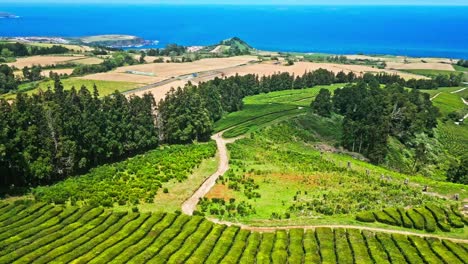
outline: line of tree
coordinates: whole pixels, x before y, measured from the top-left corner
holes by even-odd
[[[137,64],[140,62],[134,58],[133,55],[126,52],[114,52],[110,58],[106,58],[104,61],[99,64],[89,65],[79,65],[73,70],[72,75],[75,76],[79,76],[96,73],[107,72],[119,67],[126,65],[132,65]]]
[[[0,67],[0,94],[8,93],[8,92],[17,90],[18,86],[18,82],[15,77],[14,72],[12,68],[5,64],[1,64]]]
[[[60,81],[57,77],[53,88],[39,94],[31,96],[22,93],[18,94],[16,100],[11,104],[0,98],[0,186],[24,186],[50,183],[72,175],[86,172],[88,169],[104,163],[113,162],[153,148],[158,145],[158,132],[154,124],[155,118],[154,114],[155,104],[153,97],[147,94],[142,97],[133,97],[127,98],[118,92],[99,100],[96,86],[92,94],[85,86],[80,89],[64,90]]]
[[[361,153],[375,163],[383,163],[387,153],[387,142],[390,135],[404,144],[409,145],[417,134],[424,133],[433,137],[433,130],[437,125],[438,109],[432,105],[429,94],[419,92],[417,89],[407,90],[399,83],[388,84],[385,88],[381,88],[377,78],[370,80],[368,76],[367,80],[361,80],[354,84],[350,84],[341,89],[337,89],[332,97],[328,90],[323,89],[312,103],[312,109],[318,114],[326,117],[330,116],[332,111],[344,116],[342,125],[343,129],[342,145],[350,151]],[[426,152],[424,143],[420,146],[416,146],[416,160],[421,159]]]
[[[185,52],[186,54],[187,49],[185,46],[174,44],[168,44],[162,49],[150,49],[145,53],[149,56],[179,56],[184,54]]]
[[[0,51],[7,50],[12,53],[12,57],[19,57],[39,55],[58,54],[63,54],[72,52],[72,50],[60,45],[53,45],[49,47],[36,46],[32,45],[28,45],[21,43],[17,42],[15,43],[0,43]]]
[[[436,89],[440,87],[456,87],[461,85],[463,80],[463,73],[440,74],[435,75],[429,79],[414,79],[414,78],[407,80],[404,79],[398,75],[394,74],[381,73],[375,74],[367,73],[363,75],[363,79],[368,83],[375,80],[372,79],[377,78],[376,81],[382,84],[390,84],[397,83],[405,87],[417,89],[422,89],[427,90],[432,89]]]
[[[458,66],[460,66],[468,68],[468,60],[466,60],[460,59],[457,63]]]

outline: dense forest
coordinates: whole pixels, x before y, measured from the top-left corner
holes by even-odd
[[[0,51],[4,54],[10,53],[8,54],[12,55],[8,57],[19,57],[39,55],[58,54],[62,54],[71,52],[72,50],[60,45],[54,45],[50,47],[43,47],[39,46],[27,45],[20,43],[6,43],[0,43]]]
[[[10,91],[12,91],[16,90],[18,86],[18,82],[15,78],[14,72],[12,68],[5,64],[1,65],[0,66],[0,94],[7,93]]]
[[[127,98],[121,94],[117,93],[99,100],[96,87],[92,94],[84,87],[78,90],[74,88],[68,91],[64,90],[59,79],[56,79],[53,90],[48,90],[37,95],[30,96],[20,93],[12,104],[0,98],[0,176],[1,186],[46,184],[61,179],[69,175],[85,172],[90,168],[101,164],[118,160],[158,146],[158,134],[154,122],[154,115],[153,111],[155,103],[151,95]]]
[[[388,84],[383,90],[375,79],[369,82],[361,81],[356,84],[351,84],[341,89],[337,89],[332,98],[328,90],[322,90],[312,104],[314,111],[323,116],[329,116],[332,110],[343,116],[343,135],[342,142],[343,146],[352,151],[362,153],[374,163],[382,163],[387,153],[388,137],[394,137],[404,144],[409,146],[416,134],[425,133],[432,136],[432,129],[437,126],[438,109],[432,105],[428,94],[422,93],[415,89],[408,91],[398,83]],[[416,144],[416,160],[423,160],[426,152],[424,144]]]
[[[468,68],[468,60],[464,60],[462,59],[458,61],[457,64],[459,66],[465,67]]]
[[[283,73],[260,77],[252,74],[212,80],[195,86],[191,84],[171,90],[157,105],[150,95],[128,98],[118,93],[99,99],[96,87],[92,95],[85,87],[64,91],[57,75],[53,89],[33,96],[18,94],[16,101],[10,104],[4,100],[0,101],[0,128],[0,179],[3,186],[14,185],[45,184],[75,174],[84,172],[97,165],[127,157],[156,146],[161,142],[173,144],[208,140],[212,132],[213,124],[225,114],[242,109],[244,97],[261,93],[292,89],[299,89],[335,83],[358,83],[338,91],[332,99],[330,94],[317,96],[333,102],[333,109],[345,116],[346,128],[343,144],[349,149],[363,153],[376,163],[386,156],[384,145],[387,136],[392,135],[405,142],[415,133],[428,132],[435,126],[436,109],[432,107],[428,97],[415,90],[408,92],[404,89],[405,81],[398,76],[366,74],[362,77],[357,77],[352,73],[335,73],[321,69],[298,76]],[[124,64],[127,57],[112,56],[113,60]],[[380,83],[389,85],[384,89],[379,88]]]

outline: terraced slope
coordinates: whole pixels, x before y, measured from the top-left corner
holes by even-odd
[[[62,207],[39,204],[27,205],[21,204],[9,205],[0,203],[0,263],[200,263],[366,263],[464,263],[468,258],[468,244],[432,238],[338,228],[334,229],[328,228],[279,230],[261,233],[212,223],[203,217],[160,213],[116,213],[99,208],[83,207]]]

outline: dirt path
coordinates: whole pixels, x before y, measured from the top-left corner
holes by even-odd
[[[431,101],[438,97],[441,93],[441,92],[437,93],[436,95],[429,99],[431,100]]]
[[[460,89],[456,91],[450,92],[453,94],[464,91],[466,88],[467,90],[466,86],[465,88]]]
[[[238,226],[242,228],[242,229],[259,232],[273,232],[277,230],[285,230],[297,228],[304,229],[312,229],[324,227],[327,228],[337,228],[352,229],[365,230],[375,232],[380,232],[394,234],[410,235],[414,236],[434,238],[448,240],[459,243],[468,243],[468,239],[463,239],[451,238],[437,235],[427,234],[422,234],[414,232],[407,231],[393,230],[381,228],[367,227],[363,226],[345,225],[309,225],[287,226],[263,227],[250,226],[243,224],[224,221],[217,219],[207,218],[214,223],[219,224],[223,224],[229,226]]]
[[[182,212],[188,215],[192,215],[200,199],[204,197],[211,189],[215,184],[217,179],[226,172],[229,168],[229,160],[228,153],[226,145],[234,142],[243,136],[239,137],[230,139],[223,139],[222,134],[226,131],[222,131],[213,135],[211,138],[216,141],[218,152],[219,158],[219,162],[217,171],[207,179],[191,197],[182,204]]]

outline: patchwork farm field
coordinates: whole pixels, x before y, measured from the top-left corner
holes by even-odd
[[[300,228],[264,231],[242,229],[238,227],[215,224],[199,216],[189,216],[171,213],[119,213],[107,211],[101,208],[52,206],[40,203],[32,204],[24,203],[8,204],[3,202],[0,206],[0,263],[192,263],[431,263],[463,263],[468,257],[468,244],[461,241],[424,236],[377,232],[367,230],[319,227],[304,230]]]

